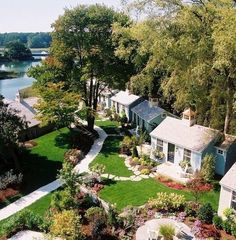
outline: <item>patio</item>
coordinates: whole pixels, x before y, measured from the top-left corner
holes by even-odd
[[[185,183],[184,184],[188,182],[190,175],[184,172],[181,167],[168,162],[167,162],[160,164],[157,168],[156,172],[161,175],[164,176],[165,176],[174,180],[181,183]]]
[[[191,240],[195,239],[192,233],[191,234],[191,230],[188,226],[181,222],[177,222],[176,220],[167,218],[162,218],[164,219],[155,219],[147,221],[143,226],[139,227],[136,233],[136,240],[154,240],[162,239],[160,235],[158,236],[157,237],[156,232],[160,226],[166,224],[170,224],[174,226],[176,230],[176,237],[175,235],[173,239],[175,240],[179,239],[184,240]],[[151,237],[149,236],[152,235]]]

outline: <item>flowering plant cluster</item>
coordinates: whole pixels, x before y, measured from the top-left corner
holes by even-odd
[[[148,201],[148,205],[149,203],[150,207],[155,208],[159,210],[173,210],[173,211],[181,209],[185,204],[185,198],[183,195],[179,195],[175,193],[171,193],[161,192],[159,194],[158,192],[156,198],[153,198]]]
[[[0,190],[2,190],[6,189],[9,185],[16,184],[20,184],[22,182],[23,178],[23,174],[19,173],[21,174],[14,174],[12,168],[11,170],[5,173],[4,175],[0,176]]]

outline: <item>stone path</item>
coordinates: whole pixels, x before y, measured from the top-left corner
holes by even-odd
[[[130,161],[130,157],[126,155],[118,155],[121,157],[125,158],[125,165],[129,170],[133,171],[133,175],[129,177],[116,176],[112,174],[102,174],[101,176],[104,178],[106,178],[117,181],[141,181],[143,179],[153,178],[157,176],[159,174],[157,173],[151,173],[148,175],[141,174],[141,173],[136,166],[134,167],[131,166],[129,162]]]
[[[61,238],[53,238],[42,233],[33,231],[21,231],[19,232],[15,235],[8,239],[11,240],[49,240],[47,239],[56,240],[61,240]]]
[[[44,186],[25,196],[16,201],[4,208],[0,210],[0,221],[7,218],[23,209],[53,191],[62,186],[62,183],[58,180],[56,180]],[[89,170],[89,165],[95,158],[101,150],[104,142],[107,136],[107,135],[103,129],[99,127],[95,126],[95,130],[99,133],[99,138],[95,140],[95,141],[90,150],[86,156],[80,163],[76,165],[74,169],[79,173],[85,172]]]

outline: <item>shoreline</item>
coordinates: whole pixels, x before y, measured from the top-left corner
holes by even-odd
[[[0,81],[3,80],[9,79],[13,79],[19,77],[19,73],[12,71],[6,71],[0,70]]]

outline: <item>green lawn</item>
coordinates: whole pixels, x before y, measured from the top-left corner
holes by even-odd
[[[70,142],[70,134],[68,128],[62,128],[64,129],[54,131],[38,138],[34,140],[38,145],[30,150],[25,151],[20,160],[23,172],[24,178],[23,188],[21,193],[0,203],[0,209],[6,206],[12,202],[25,195],[30,193],[38,188],[51,182],[55,180],[59,169],[61,168],[63,159],[64,159],[64,154],[70,147],[68,143]]]
[[[36,214],[41,215],[39,216],[44,216],[44,215],[48,209],[50,204],[51,200],[52,193],[49,194],[35,202],[28,207],[26,209],[30,210]],[[16,214],[4,220],[0,221],[0,238],[3,234],[4,235],[2,228],[3,224],[7,222],[10,218],[14,217],[17,213]]]
[[[98,126],[104,129],[104,131],[108,134],[119,134],[120,132],[118,128],[119,124],[118,122],[114,121],[107,120],[105,121],[98,120],[94,123]]]
[[[194,200],[194,199],[190,192],[179,190],[174,190],[167,187],[157,181],[153,179],[146,179],[138,182],[126,181],[122,181],[111,183],[101,190],[99,195],[103,199],[117,206],[118,210],[122,210],[125,207],[129,205],[136,206],[140,206],[146,203],[151,197],[155,197],[157,192],[174,192],[179,194],[183,194],[186,198],[186,200]],[[210,202],[215,210],[217,210],[219,197],[219,192],[210,191],[212,192],[205,193],[200,200],[205,203]]]
[[[120,137],[108,137],[105,141],[102,149],[98,156],[95,159],[90,165],[90,167],[94,165],[95,164],[101,164],[105,165],[105,173],[114,174],[112,175],[127,177],[134,175],[132,171],[128,170],[124,163],[124,158],[119,157],[119,145],[121,141],[124,138]]]

